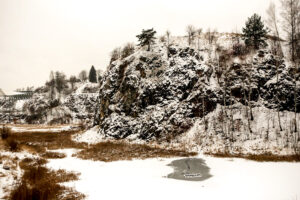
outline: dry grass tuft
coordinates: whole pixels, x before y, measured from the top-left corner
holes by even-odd
[[[13,138],[8,138],[6,141],[6,142],[8,146],[10,151],[17,151],[18,149],[18,145],[17,141]]]
[[[1,139],[3,139],[4,140],[8,138],[11,133],[11,129],[5,126],[4,125],[1,129],[0,127],[0,131]]]
[[[194,156],[198,154],[194,152],[189,152],[181,150],[165,149],[160,148],[156,147],[152,147],[148,145],[142,144],[130,144],[123,142],[102,142],[91,146],[77,153],[76,156],[83,159],[89,159],[103,161],[107,162],[121,160],[130,160],[134,158],[142,159],[160,157],[181,157]]]
[[[38,153],[42,157],[47,159],[51,158],[63,158],[66,156],[64,154],[53,152],[46,152],[47,149],[55,150],[56,149],[71,148],[84,149],[77,154],[78,158],[97,160],[105,161],[128,160],[135,158],[146,159],[144,158],[163,157],[175,157],[173,156],[183,157],[196,155],[196,153],[183,150],[165,149],[157,147],[152,147],[148,145],[142,144],[131,144],[123,142],[103,142],[93,145],[88,146],[87,144],[83,143],[79,143],[75,142],[71,139],[72,135],[78,133],[78,131],[64,131],[59,133],[35,132],[13,133],[9,137],[17,141],[20,147],[34,152],[31,153]]]
[[[217,152],[219,153],[206,154],[208,155],[216,157],[225,158],[242,158],[250,160],[252,160],[260,162],[299,162],[300,160],[300,155],[297,154],[293,155],[275,155],[270,153],[260,154],[233,154],[225,153]]]
[[[63,186],[59,183],[75,180],[78,178],[78,174],[70,173],[63,170],[54,171],[47,168],[43,166],[47,161],[44,159],[35,160],[30,158],[26,158],[21,161],[20,166],[24,171],[24,174],[21,181],[17,186],[12,192],[10,196],[10,200],[29,200],[64,199],[83,199],[84,195],[81,194]],[[63,193],[64,198],[61,198]],[[68,194],[67,196],[64,194]]]
[[[17,200],[32,200],[39,199],[37,200],[52,199],[83,199],[84,195],[77,192],[70,188],[64,187],[59,183],[75,180],[77,180],[78,174],[70,173],[63,170],[54,171],[49,169],[44,166],[49,158],[64,158],[66,155],[62,153],[52,152],[47,152],[47,149],[76,148],[84,147],[84,145],[76,143],[71,140],[72,135],[79,131],[64,131],[57,133],[50,132],[51,128],[48,132],[18,132],[19,133],[9,132],[8,137],[2,141],[5,146],[8,146],[10,151],[19,151],[26,150],[33,154],[37,153],[42,157],[39,159],[26,158],[19,162],[19,166],[25,171],[22,178],[10,195],[10,199]]]
[[[61,159],[66,157],[66,154],[57,152],[46,152],[40,155],[42,156],[42,157],[46,159]]]
[[[55,133],[51,132],[31,132],[15,133],[11,133],[8,139],[12,139],[17,142],[21,149],[26,150],[30,150],[32,154],[33,153],[37,153],[43,156],[44,155],[48,158],[61,158],[64,156],[57,154],[55,156],[53,152],[51,156],[50,154],[52,153],[46,153],[46,150],[49,149],[53,150],[57,149],[70,148],[83,148],[88,145],[86,145],[81,143],[77,143],[75,142],[71,139],[72,135],[78,133],[78,131],[64,131]]]

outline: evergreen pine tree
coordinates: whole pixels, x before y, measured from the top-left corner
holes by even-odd
[[[154,39],[157,39],[154,36],[156,33],[157,32],[152,29],[154,28],[145,30],[143,29],[141,34],[136,36],[138,38],[139,42],[139,44],[138,45],[142,47],[147,45],[148,47],[147,51],[150,51],[150,45],[154,43]]]
[[[243,39],[245,40],[245,44],[249,47],[253,47],[255,49],[259,49],[261,45],[262,46],[264,47],[268,45],[267,44],[265,41],[266,39],[266,35],[268,31],[265,27],[262,21],[260,16],[256,14],[255,14],[248,18],[248,19],[245,25],[247,26],[242,30],[243,32]]]
[[[89,72],[89,81],[93,83],[97,83],[97,78],[96,71],[94,67],[95,66],[92,66]]]

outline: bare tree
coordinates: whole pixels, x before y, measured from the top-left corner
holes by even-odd
[[[171,33],[168,29],[166,32],[167,44],[169,47],[170,43],[170,39]]]
[[[287,36],[288,44],[290,48],[290,56],[292,61],[295,62],[296,58],[297,38],[297,34],[299,27],[299,15],[300,5],[299,0],[281,0],[282,10],[283,26],[283,30],[286,32]]]
[[[208,28],[205,34],[205,37],[208,42],[210,45],[214,43],[216,41],[217,37],[216,36],[217,30],[216,29],[213,31],[212,32],[210,28]]]
[[[168,30],[167,29],[165,36],[166,34],[167,44],[167,55],[169,59],[169,54],[170,42],[170,38],[171,32]]]
[[[297,65],[293,68],[294,88],[294,132],[296,133],[298,132],[297,123],[297,103],[298,95],[297,95],[298,93],[297,86],[298,72]]]
[[[68,88],[68,87],[66,79],[66,75],[62,72],[56,71],[55,74],[55,83],[56,83],[55,85],[57,90],[59,94],[60,95],[64,90],[64,89]]]
[[[254,66],[253,68],[253,63],[254,53],[252,49],[251,54],[250,58],[251,58],[249,65],[250,66],[249,69],[248,73],[249,73],[248,77],[249,81],[249,89],[248,98],[248,102],[250,113],[250,118],[252,122],[254,119],[253,115],[251,102],[252,88],[252,80],[253,74],[252,74]]]
[[[208,28],[205,34],[205,38],[208,42],[210,45],[210,43],[211,39],[210,41],[211,36],[211,32],[210,28]]]
[[[227,86],[228,84],[228,60],[224,59],[220,59],[219,55],[217,58],[218,59],[220,75],[221,73],[223,76],[223,106],[221,111],[222,113],[222,128],[224,134],[225,132],[227,121],[226,103]],[[225,135],[228,136],[228,134]],[[222,69],[222,73],[221,71]]]
[[[194,26],[193,25],[189,25],[186,27],[186,31],[188,35],[187,34],[188,38],[188,45],[190,46],[193,42],[195,38],[196,32],[196,30]]]
[[[82,81],[86,81],[88,79],[86,70],[84,70],[80,72],[79,75],[79,79]]]
[[[230,87],[230,107],[231,121],[231,131],[233,136],[234,128],[233,113],[233,107],[234,101],[232,97],[232,90]],[[233,137],[232,135],[232,139],[233,141]]]
[[[248,81],[249,88],[248,93],[250,94],[251,82],[249,78],[249,74],[248,69],[245,68],[249,66],[246,62],[243,66],[244,66],[244,72],[245,76],[243,77],[245,81],[244,81],[242,81],[243,93],[243,98],[245,105],[245,112],[247,120],[248,125],[248,129],[251,135],[252,132],[250,119],[249,114],[248,107],[252,108],[251,107],[249,100],[249,97],[252,95],[248,95],[248,99],[247,97],[246,90],[245,80],[246,81]]]
[[[53,100],[55,97],[56,90],[55,89],[55,82],[54,73],[52,70],[50,73],[50,78],[49,82],[46,83],[46,85],[48,85],[50,87],[49,94],[50,99]]]
[[[283,57],[283,53],[282,49],[280,36],[279,34],[278,21],[277,17],[276,8],[275,4],[272,2],[270,2],[269,8],[268,8],[266,12],[267,12],[268,17],[267,21],[268,27],[272,32],[273,35],[275,36],[274,41],[275,45],[274,43],[275,48],[273,53],[278,56]]]
[[[70,76],[69,81],[71,85],[72,90],[74,90],[74,85],[77,81],[77,80],[76,76]]]
[[[198,28],[196,31],[197,35],[197,48],[199,52],[200,50],[200,37],[202,33],[202,28]]]
[[[115,61],[119,59],[120,57],[121,59],[121,51],[122,51],[120,47],[115,48],[113,51],[112,51],[110,55],[111,55],[110,64]]]
[[[267,120],[267,126],[266,135],[265,139],[268,140],[269,140],[269,136],[270,122],[270,109],[268,109]]]
[[[276,68],[276,98],[278,106],[277,107],[277,112],[278,120],[280,131],[282,131],[283,130],[281,124],[280,111],[280,107],[279,92],[279,72],[280,60],[276,60],[276,64],[275,62]]]
[[[278,103],[277,110],[277,114],[280,131],[282,131],[283,130],[281,124],[280,112],[279,99],[279,82],[278,84],[279,78],[279,67],[281,63],[280,62],[283,57],[283,53],[282,49],[280,36],[279,33],[278,23],[276,11],[276,7],[274,3],[272,2],[271,2],[268,9],[267,10],[268,19],[267,21],[269,28],[272,32],[275,37],[273,38],[274,42],[272,53],[276,56],[277,56],[277,59],[275,64],[276,66],[276,99]]]
[[[300,4],[299,0],[281,0],[282,7],[283,27],[283,28],[287,35],[287,38],[288,44],[290,48],[290,57],[295,66],[297,66],[298,62],[299,43],[300,23]],[[294,73],[294,86],[295,92],[294,90],[295,116],[295,133],[297,130],[297,122],[296,118],[297,106],[297,93],[296,74],[298,73]]]
[[[135,47],[133,43],[127,43],[123,48],[121,52],[120,52],[122,60],[124,58],[125,58],[134,53],[135,49]],[[119,55],[118,56],[119,58]]]
[[[205,98],[203,94],[202,99],[202,113],[203,119],[205,130],[207,130],[208,126],[207,128],[207,124],[205,116],[205,102],[204,98]]]

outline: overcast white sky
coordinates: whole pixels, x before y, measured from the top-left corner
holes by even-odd
[[[0,87],[6,92],[10,92],[17,88],[42,85],[49,77],[50,71],[62,71],[69,75],[76,75],[83,69],[89,70],[92,64],[98,69],[105,69],[108,64],[110,53],[114,47],[122,45],[128,42],[136,42],[136,35],[143,29],[154,27],[161,36],[168,28],[173,35],[185,35],[185,27],[189,24],[206,29],[209,27],[216,28],[221,32],[230,32],[236,29],[240,30],[248,17],[255,13],[265,16],[265,12],[271,0],[146,0],[29,0],[0,0]]]

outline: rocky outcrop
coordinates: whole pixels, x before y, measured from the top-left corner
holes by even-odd
[[[110,65],[103,77],[99,95],[99,99],[94,123],[100,126],[99,133],[108,137],[150,140],[154,138],[167,138],[179,135],[190,129],[196,120],[216,109],[217,104],[226,105],[237,103],[246,104],[250,103],[254,106],[263,105],[267,108],[294,111],[294,77],[290,66],[285,65],[284,61],[276,59],[267,49],[256,52],[253,57],[247,56],[252,62],[246,61],[233,56],[225,65],[220,65],[213,57],[211,51],[204,50],[199,52],[192,48],[173,44],[168,53],[164,44],[158,43],[150,53],[141,49],[132,55],[122,60],[117,60]],[[278,63],[280,73],[278,85],[276,79],[276,67]],[[297,90],[298,98],[300,95],[300,91]]]

